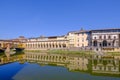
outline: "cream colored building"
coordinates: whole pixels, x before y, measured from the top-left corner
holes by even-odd
[[[53,36],[49,37],[43,37],[33,38],[29,38],[25,44],[26,44],[26,50],[42,50],[55,49],[64,49],[68,48],[68,44],[69,42],[65,36]]]
[[[41,50],[56,49],[67,49],[73,47],[71,48],[75,47],[74,48],[78,47],[78,48],[82,47],[86,47],[90,45],[89,44],[90,39],[89,41],[90,34],[89,36],[89,31],[79,30],[81,31],[76,31],[68,32],[68,34],[63,36],[57,36],[43,37],[42,36],[37,38],[29,38],[25,44],[26,44],[26,50]]]
[[[82,29],[78,31],[71,31],[67,33],[67,35],[62,36],[58,36],[42,37],[43,36],[36,38],[29,38],[25,43],[27,51],[28,50],[38,50],[43,49],[41,50],[45,49],[43,50],[52,49],[63,49],[76,50],[89,49],[87,50],[91,49],[96,50],[102,49],[100,50],[105,50],[110,51],[108,50],[116,51],[120,51],[120,29],[110,29],[94,30],[86,31]]]
[[[75,31],[70,31],[72,32],[68,32],[67,36],[67,40],[69,40],[69,47],[75,47],[75,43],[76,39],[75,41],[76,38]]]
[[[79,30],[81,31],[72,31],[67,34],[67,37],[69,41],[69,47],[85,47],[89,46],[90,36],[90,35],[89,31]]]

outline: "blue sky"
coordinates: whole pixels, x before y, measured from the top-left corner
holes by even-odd
[[[79,30],[80,30],[82,26],[85,30],[97,29],[106,28],[120,28],[120,0],[0,0],[0,39],[4,39],[17,38],[17,37],[22,35],[28,38],[31,37],[37,37],[41,35],[47,36],[62,35],[63,35],[70,31]]]

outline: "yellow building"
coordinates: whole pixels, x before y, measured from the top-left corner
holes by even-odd
[[[79,30],[81,31],[72,31],[67,34],[67,37],[69,41],[69,47],[85,47],[89,46],[90,40],[90,35],[89,31]]]
[[[26,50],[42,50],[55,49],[64,49],[68,48],[68,42],[69,42],[65,36],[52,36],[48,37],[43,37],[33,38],[29,38],[25,44],[26,44]]]
[[[26,44],[26,50],[41,50],[56,49],[62,49],[77,48],[85,47],[89,46],[89,40],[90,42],[89,37],[90,39],[89,31],[85,31],[81,29],[80,31],[72,31],[67,33],[69,34],[62,36],[54,36],[46,37],[42,36],[37,38],[29,38],[25,44]]]

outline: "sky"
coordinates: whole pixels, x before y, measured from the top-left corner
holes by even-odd
[[[24,36],[27,38],[34,37],[38,37],[42,35],[45,36],[58,36],[67,34],[70,31],[77,31],[81,29],[82,28],[86,30],[98,29],[111,28],[120,28],[120,0],[0,0],[0,39],[9,39],[16,38],[20,36]]]

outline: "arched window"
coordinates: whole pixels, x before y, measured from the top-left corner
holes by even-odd
[[[106,47],[107,45],[107,41],[105,39],[103,42],[103,47]]]
[[[63,48],[67,47],[66,46],[66,44],[63,44]]]
[[[102,46],[100,42],[99,46],[101,47]]]
[[[61,44],[59,44],[60,49],[61,48]]]
[[[48,48],[48,44],[46,44],[47,49]]]
[[[38,44],[38,48],[40,48],[40,44]]]
[[[51,48],[51,44],[49,44],[50,49]]]
[[[54,45],[53,43],[53,47],[54,49]]]
[[[96,39],[93,43],[93,47],[94,45],[96,48],[97,44],[97,42]]]

